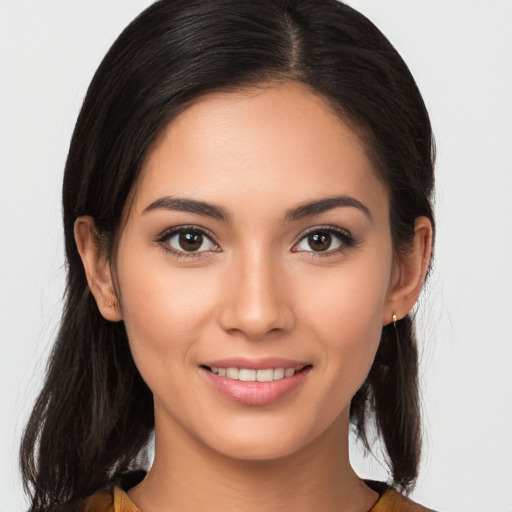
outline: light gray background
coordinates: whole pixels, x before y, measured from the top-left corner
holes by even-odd
[[[447,512],[512,512],[512,4],[511,0],[353,0],[349,3],[370,17],[397,47],[414,73],[430,111],[438,145],[436,213],[438,232],[434,270],[419,307],[426,439],[424,461],[414,498],[429,506]],[[144,0],[0,0],[0,425],[0,511],[19,512],[25,508],[16,466],[20,433],[40,384],[46,356],[60,315],[64,275],[60,211],[60,186],[68,143],[87,86],[104,53],[126,24],[151,2]],[[381,463],[363,458],[355,445],[353,459],[363,476],[382,476]]]

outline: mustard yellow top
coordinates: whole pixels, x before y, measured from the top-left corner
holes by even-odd
[[[110,491],[104,491],[95,494],[87,500],[83,512],[143,512],[136,507],[125,492],[120,487],[115,487]],[[423,507],[415,503],[406,497],[391,489],[386,489],[369,512],[434,512],[429,509]]]

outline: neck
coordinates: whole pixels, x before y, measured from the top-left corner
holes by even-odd
[[[129,492],[129,496],[143,512],[184,512],[202,510],[213,512],[224,512],[237,509],[246,512],[290,512],[320,510],[324,512],[345,511],[368,511],[376,500],[378,496],[359,479],[350,466],[348,451],[348,414],[339,417],[321,437],[295,453],[273,460],[241,460],[219,454],[195,439],[170,432],[157,422],[155,436],[155,459],[152,467],[143,481]]]

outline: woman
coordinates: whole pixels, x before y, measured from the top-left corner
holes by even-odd
[[[32,489],[32,510],[106,510],[125,511],[262,509],[271,510],[423,510],[398,493],[411,490],[417,475],[421,438],[417,385],[417,352],[410,313],[429,267],[434,225],[430,200],[433,186],[433,145],[429,119],[417,87],[405,64],[383,35],[363,16],[335,0],[162,0],[141,14],[115,42],[93,79],[75,129],[66,166],[63,190],[65,234],[69,269],[65,312],[44,385],[21,444],[25,484]],[[348,462],[348,436],[350,421],[364,441],[373,418],[389,455],[390,485],[359,480]],[[135,472],[153,430],[155,434],[154,462],[147,474]]]

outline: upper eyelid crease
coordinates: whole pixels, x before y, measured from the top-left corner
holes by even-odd
[[[347,247],[357,246],[359,243],[358,239],[353,236],[351,232],[337,226],[327,225],[314,226],[302,232],[300,236],[294,244],[294,248],[311,234],[318,232],[327,232],[339,238],[343,245]],[[195,225],[182,225],[169,228],[163,231],[154,241],[161,245],[170,238],[182,232],[197,231],[210,240],[221,253],[223,251],[216,240],[215,235],[205,228]],[[201,254],[210,251],[192,251],[190,252],[173,249],[165,249],[165,251],[184,256],[193,257],[199,257]],[[341,252],[337,249],[317,254],[325,256],[334,252]]]
[[[166,249],[164,242],[177,235],[184,232],[196,231],[206,238],[207,238],[214,244],[216,248],[220,249],[220,247],[211,233],[204,228],[193,225],[188,226],[176,226],[163,231],[154,241],[163,247],[166,253],[171,253],[176,256],[183,257],[196,258],[201,257],[210,251],[205,250],[203,251],[189,251],[181,250],[168,246]]]
[[[170,237],[180,233],[185,232],[195,231],[199,232],[204,236],[208,238],[215,243],[217,243],[215,235],[209,230],[200,226],[194,225],[182,225],[178,226],[170,227],[160,233],[157,238],[157,241],[162,241],[167,239]]]
[[[319,226],[311,228],[302,233],[295,244],[296,245],[305,239],[312,234],[320,232],[326,232],[339,238],[344,239],[344,243],[350,245],[357,245],[359,241],[351,232],[339,227],[324,225],[326,226]]]

